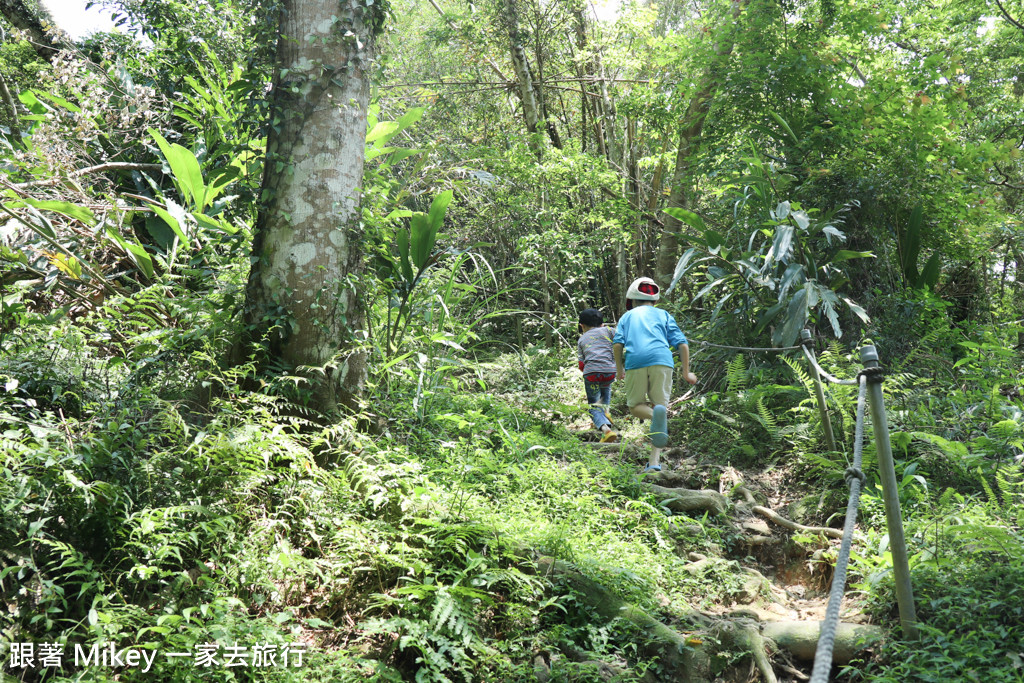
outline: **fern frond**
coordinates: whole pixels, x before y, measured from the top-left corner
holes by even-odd
[[[1020,506],[1024,499],[1024,477],[1018,469],[1007,466],[1002,466],[996,473],[996,481],[998,490],[1001,495],[1004,508],[1008,511],[1012,510],[1016,506]]]
[[[999,510],[1001,506],[1000,501],[998,497],[986,479],[982,476],[980,479],[982,487],[986,493],[987,499],[990,504],[995,510]]]
[[[799,382],[810,396],[815,396],[813,381],[806,369],[796,360],[788,356],[782,356],[783,360],[791,369]]]
[[[727,378],[727,393],[734,394],[746,388],[748,378],[746,361],[741,354],[737,354],[732,361],[728,363],[726,368]]]
[[[764,404],[762,397],[758,396],[755,401],[755,405],[757,412],[755,416],[757,420],[765,429],[771,442],[774,443],[778,440],[779,434],[779,430],[778,421],[769,409]]]

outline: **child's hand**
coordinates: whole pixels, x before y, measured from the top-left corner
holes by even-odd
[[[695,374],[691,372],[685,374],[685,379],[689,384],[694,385],[697,383],[697,378]]]
[[[616,380],[619,381],[623,381],[625,378],[625,372],[620,370],[621,371],[617,371],[616,376]]]

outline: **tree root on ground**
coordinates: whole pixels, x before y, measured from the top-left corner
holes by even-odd
[[[696,510],[704,510],[717,515],[725,515],[727,507],[727,500],[723,495],[713,490],[698,490],[664,487],[656,484],[644,482],[643,486],[662,500],[661,504],[674,512],[690,512]]]
[[[820,622],[794,621],[765,622],[762,629],[763,635],[797,658],[806,661],[813,661],[820,633]],[[882,627],[842,622],[838,624],[833,650],[833,664],[847,664],[861,651],[881,641],[885,633]]]
[[[727,498],[722,494],[713,490],[697,490],[681,488],[671,488],[652,483],[644,482],[643,487],[661,499],[661,504],[674,512],[690,512],[696,510],[703,510],[718,515],[725,515],[727,507]],[[831,538],[842,539],[842,529],[802,525],[783,517],[773,510],[762,505],[750,505],[747,509],[790,531],[824,535]],[[755,501],[753,495],[743,487],[737,487],[737,491],[744,493],[748,503]],[[756,542],[763,543],[767,542],[763,534],[753,534]]]
[[[802,525],[783,517],[769,508],[759,505],[751,506],[751,510],[755,513],[762,516],[776,524],[792,531],[816,534],[820,534],[837,539],[841,539],[843,535],[843,530],[829,527],[819,527]]]
[[[763,682],[778,683],[767,653],[771,643],[801,659],[813,658],[819,625],[815,622],[773,622],[761,623],[749,618],[713,618],[693,610],[682,616],[682,621],[695,629],[692,633],[680,632],[667,626],[636,606],[627,602],[597,582],[584,576],[564,562],[545,557],[538,561],[540,574],[556,578],[572,590],[579,600],[598,616],[607,620],[620,619],[638,631],[637,652],[642,657],[658,657],[662,679],[707,683],[718,679],[712,668],[712,656],[720,652],[743,652],[749,654]],[[877,627],[840,623],[833,658],[836,663],[846,663],[866,643],[874,643],[882,637],[882,630]]]

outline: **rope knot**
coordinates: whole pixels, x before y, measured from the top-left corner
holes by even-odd
[[[885,369],[881,366],[870,368],[863,368],[857,376],[863,376],[867,379],[868,383],[878,383],[882,382],[885,374]]]
[[[847,485],[851,485],[853,480],[858,480],[862,487],[866,481],[866,474],[859,468],[853,467],[849,467],[845,470],[844,477]]]

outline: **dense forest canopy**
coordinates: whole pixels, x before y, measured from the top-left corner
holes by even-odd
[[[1024,3],[1020,0],[674,0],[597,5],[579,0],[99,0],[118,27],[74,41],[35,0],[4,0],[0,6],[0,648],[4,674],[17,680],[806,681],[837,558],[848,485],[863,486],[832,677],[844,681],[1024,681],[1024,473]],[[610,326],[626,315],[629,283],[650,276],[685,335],[697,385],[674,378],[663,470],[640,472],[652,444],[617,383],[608,414],[620,440],[609,446],[591,426],[577,363],[580,311],[597,308]],[[890,440],[919,629],[901,622],[883,483],[887,447]],[[869,412],[862,481],[854,472],[862,346],[878,349],[887,415]],[[822,391],[798,346],[806,329],[829,382]]]

